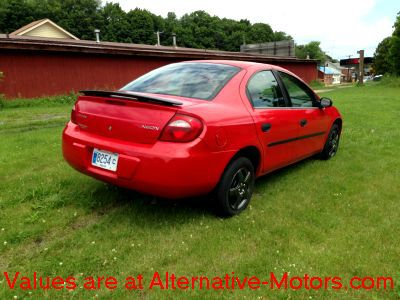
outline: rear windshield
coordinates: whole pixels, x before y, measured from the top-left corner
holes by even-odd
[[[133,81],[120,90],[137,92],[172,95],[205,100],[210,100],[214,98],[223,87],[240,69],[233,66],[223,64],[201,63],[178,63],[169,65],[157,69],[146,74]]]

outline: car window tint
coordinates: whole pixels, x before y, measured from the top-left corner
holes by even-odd
[[[271,71],[262,71],[255,74],[249,81],[247,87],[247,92],[248,96],[252,103],[254,108],[280,107],[285,107],[285,102],[283,98],[281,90],[277,82],[275,77]]]
[[[281,78],[285,86],[290,98],[293,107],[312,107],[315,100],[311,92],[296,78],[288,74],[283,72],[279,72]]]
[[[178,63],[168,65],[155,70],[135,80],[124,87],[120,90],[158,94],[165,94],[205,100],[210,100],[214,98],[223,87],[241,68],[223,64],[199,63]]]

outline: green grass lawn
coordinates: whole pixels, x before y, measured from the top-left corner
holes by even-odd
[[[399,206],[400,178],[400,87],[393,88],[381,84],[337,89],[322,94],[331,98],[343,114],[344,124],[340,148],[336,157],[328,161],[310,159],[264,177],[257,181],[251,206],[239,216],[228,219],[220,219],[198,199],[177,202],[161,201],[155,203],[151,197],[113,187],[76,172],[63,161],[61,150],[61,131],[69,116],[71,105],[62,103],[29,107],[5,107],[0,113],[0,299],[43,298],[87,299],[96,295],[100,298],[162,299],[166,298],[229,299],[383,299],[400,297],[400,210]],[[374,290],[270,290],[266,285],[257,290],[175,290],[147,289],[154,271],[174,273],[179,276],[223,276],[232,272],[241,277],[254,275],[266,280],[272,271],[278,276],[290,271],[290,276],[340,276],[344,284],[353,276],[393,276],[396,288],[390,291]],[[35,270],[39,276],[75,276],[78,286],[74,291],[60,290],[32,291],[10,290],[3,275],[4,271],[31,277]],[[115,276],[119,283],[117,289],[111,291],[104,288],[88,291],[81,287],[86,276]],[[143,274],[145,287],[143,291],[125,291],[124,278]]]

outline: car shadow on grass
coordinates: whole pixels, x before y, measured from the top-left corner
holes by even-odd
[[[182,223],[184,219],[203,218],[204,216],[213,217],[218,216],[215,206],[215,198],[212,194],[176,200],[165,199],[139,193],[135,191],[99,182],[96,189],[91,193],[90,200],[85,204],[86,208],[99,215],[104,216],[114,211],[118,210],[118,215],[123,218],[137,218],[175,221]],[[255,185],[255,193],[262,193],[262,187],[266,185],[273,184],[294,173],[305,167],[315,160],[315,158],[309,158],[270,173],[257,179]]]
[[[209,216],[215,215],[215,211],[212,204],[212,196],[210,195],[175,200],[169,199],[165,199],[139,193],[135,191],[103,183],[99,183],[98,187],[93,193],[90,200],[85,204],[86,208],[101,216],[117,211],[120,217],[133,218],[137,218],[156,219],[160,221],[166,219],[170,221],[175,219],[180,222],[185,219],[201,218],[208,215]],[[181,217],[186,215],[186,218]]]
[[[299,171],[303,168],[309,166],[312,162],[319,161],[319,159],[314,157],[310,157],[295,163],[271,172],[256,179],[255,186],[255,190],[257,190],[259,186],[260,187],[266,184],[271,184],[276,182],[287,176],[289,176],[294,173]]]

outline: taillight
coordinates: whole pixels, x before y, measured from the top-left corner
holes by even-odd
[[[202,131],[203,127],[203,123],[198,119],[194,117],[187,115],[180,114],[176,114],[169,122],[164,129],[159,139],[163,141],[180,142],[188,142],[193,140],[199,136]]]
[[[76,117],[76,115],[75,106],[74,106],[71,111],[71,115],[70,119],[72,123],[77,124]]]

